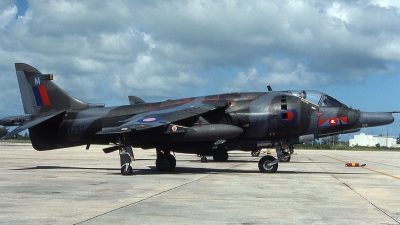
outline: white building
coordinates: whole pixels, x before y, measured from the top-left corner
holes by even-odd
[[[382,146],[391,147],[396,147],[396,140],[394,137],[388,136],[382,136],[366,135],[365,133],[361,133],[358,135],[354,135],[354,137],[353,139],[349,139],[349,146],[353,147],[353,146],[357,145],[360,146],[364,146],[375,147],[378,143],[382,148]]]

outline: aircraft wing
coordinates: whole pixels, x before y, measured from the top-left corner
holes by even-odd
[[[50,113],[46,113],[43,115],[37,118],[25,123],[22,125],[13,130],[1,138],[0,139],[1,140],[9,138],[21,132],[26,129],[30,128],[51,118],[52,118],[61,114],[63,114],[67,111],[63,110],[65,111],[51,111]]]
[[[136,130],[136,131],[147,130],[158,127],[165,126],[171,123],[194,117],[197,117],[203,114],[217,109],[222,108],[227,106],[227,101],[215,101],[211,102],[207,101],[201,102],[191,102],[165,108],[161,108],[143,113],[138,114],[126,120],[121,122],[126,122],[118,127],[114,127],[104,128],[96,134],[110,134],[130,132]]]

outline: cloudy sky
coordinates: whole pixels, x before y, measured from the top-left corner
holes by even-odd
[[[1,0],[0,5],[0,85],[2,92],[0,99],[0,117],[23,113],[14,66],[16,62],[28,63],[44,73],[54,73],[56,83],[76,98],[92,103],[104,103],[108,106],[128,104],[127,95],[136,95],[147,101],[154,101],[228,92],[266,91],[269,84],[274,90],[301,89],[313,89],[326,92],[349,106],[365,111],[387,111],[400,110],[400,1],[393,0],[333,1],[289,1],[275,0],[235,1],[231,0],[205,1],[129,1],[107,1],[95,0],[89,1]],[[376,129],[363,129],[364,132],[377,134],[382,133],[397,136],[400,132],[400,114],[394,124]]]

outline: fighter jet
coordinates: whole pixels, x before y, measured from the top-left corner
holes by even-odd
[[[119,150],[122,175],[132,174],[131,164],[134,158],[132,147],[146,149],[157,149],[156,167],[157,171],[173,171],[176,166],[176,159],[170,152],[189,153],[203,156],[201,161],[207,161],[206,156],[212,156],[216,160],[223,161],[228,159],[228,151],[234,150],[251,151],[255,154],[262,147],[275,146],[278,158],[270,155],[264,156],[259,160],[258,167],[261,172],[276,172],[280,161],[290,159],[294,144],[307,142],[322,137],[358,131],[363,127],[381,126],[392,123],[394,119],[391,112],[363,112],[350,108],[327,94],[317,91],[273,91],[269,86],[267,92],[230,93],[148,103],[138,97],[130,96],[130,105],[107,107],[103,104],[92,104],[81,101],[69,95],[53,82],[53,74],[43,74],[33,67],[23,63],[16,63],[15,68],[25,114],[3,118],[0,122],[2,126],[19,126],[0,139],[9,138],[28,128],[34,150],[43,151],[85,145],[88,150],[91,144],[101,144],[108,145],[102,150],[106,153]],[[116,143],[110,147],[109,143]]]

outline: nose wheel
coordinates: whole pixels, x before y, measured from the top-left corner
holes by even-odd
[[[267,173],[274,173],[277,171],[278,167],[278,163],[288,156],[290,157],[290,153],[293,153],[293,145],[290,145],[289,150],[289,152],[285,152],[283,148],[282,147],[282,143],[278,142],[275,143],[275,144],[278,157],[276,158],[270,155],[265,156],[260,159],[258,164],[260,172]]]
[[[278,167],[278,163],[273,164],[276,160],[276,158],[270,155],[266,155],[268,156],[265,156],[260,159],[258,164],[260,172],[269,173],[274,173],[277,171]]]
[[[132,168],[129,164],[125,164],[125,165],[121,167],[121,174],[124,175],[131,175],[133,173],[133,169]]]

